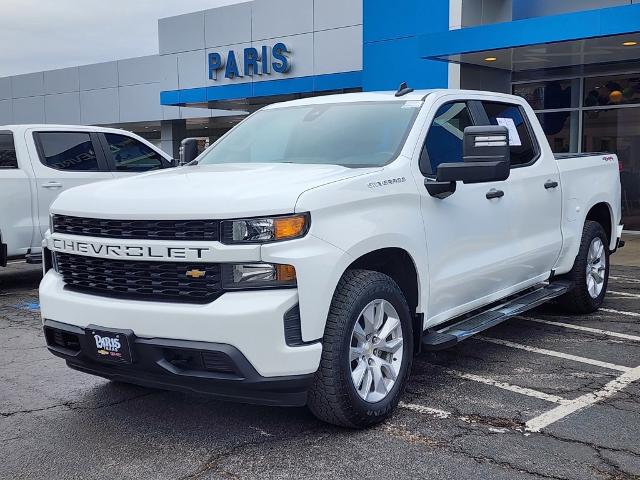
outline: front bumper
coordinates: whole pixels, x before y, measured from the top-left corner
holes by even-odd
[[[40,303],[43,318],[84,329],[91,324],[108,329],[132,330],[137,339],[152,341],[167,339],[228,345],[238,350],[256,372],[263,377],[283,377],[313,374],[319,366],[322,346],[319,342],[289,346],[285,339],[284,317],[298,302],[297,289],[281,289],[226,293],[212,303],[201,305],[122,300],[79,293],[66,288],[61,276],[51,269],[45,275],[40,285]]]
[[[224,400],[231,400],[262,405],[295,406],[305,405],[307,391],[314,374],[297,375],[282,377],[262,377],[236,347],[222,344],[179,340],[131,338],[131,348],[134,360],[132,364],[116,364],[98,360],[89,354],[92,338],[87,336],[82,328],[45,319],[44,330],[49,350],[55,355],[65,359],[69,368],[110,379],[156,388],[205,394]]]

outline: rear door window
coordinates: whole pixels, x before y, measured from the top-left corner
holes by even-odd
[[[113,169],[117,172],[144,172],[163,168],[167,166],[164,158],[157,152],[143,143],[129,136],[117,134],[105,133],[104,135],[113,163]]]
[[[13,136],[12,132],[2,132],[0,135],[0,169],[14,169],[18,168],[17,158]]]
[[[537,157],[538,150],[537,145],[534,141],[529,124],[526,118],[526,115],[521,106],[506,103],[488,102],[482,102],[485,111],[491,125],[501,125],[506,126],[509,130],[509,138],[511,154],[511,163],[512,167],[523,166],[534,162]]]
[[[57,170],[72,171],[84,171],[88,172],[101,170],[99,161],[95,146],[91,134],[87,132],[40,132],[35,135],[40,148],[41,158],[41,162],[46,166]]]

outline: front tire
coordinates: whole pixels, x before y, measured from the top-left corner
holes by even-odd
[[[572,270],[561,278],[567,279],[573,282],[573,288],[567,293],[558,299],[562,308],[571,313],[584,314],[594,312],[600,308],[603,303],[607,289],[609,276],[609,244],[607,236],[602,226],[598,222],[588,221],[584,225],[580,248]]]
[[[395,281],[382,273],[364,270],[349,270],[342,276],[333,298],[323,339],[323,350],[320,365],[308,394],[308,405],[312,413],[321,420],[340,426],[355,428],[364,428],[381,422],[389,416],[397,405],[409,377],[413,356],[413,337],[411,315],[406,299]]]

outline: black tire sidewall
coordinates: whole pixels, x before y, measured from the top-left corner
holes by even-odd
[[[583,240],[574,278],[578,285],[582,299],[590,308],[588,309],[593,311],[597,310],[602,304],[607,291],[610,267],[610,258],[609,245],[605,231],[600,224],[594,222],[590,222],[585,225],[583,236]],[[604,246],[604,252],[606,263],[606,267],[603,287],[598,297],[594,298],[590,295],[587,286],[587,281],[586,270],[589,250],[592,242],[595,238],[599,238]]]
[[[357,300],[350,305],[350,310],[345,327],[346,334],[341,340],[339,362],[341,379],[346,388],[349,400],[357,415],[361,417],[374,419],[388,415],[397,404],[407,382],[413,358],[413,340],[412,323],[408,306],[405,299],[397,285],[389,277],[389,283],[376,282],[361,294]],[[391,303],[398,313],[402,327],[403,339],[403,356],[400,371],[391,392],[383,399],[375,403],[366,402],[358,394],[351,378],[351,370],[349,358],[351,343],[351,334],[354,326],[362,310],[372,301],[379,299],[385,300]]]

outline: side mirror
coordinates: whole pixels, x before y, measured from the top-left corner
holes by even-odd
[[[180,157],[179,164],[180,166],[185,165],[193,161],[199,154],[198,149],[198,140],[195,138],[187,138],[182,141],[180,147]]]
[[[465,128],[463,144],[463,163],[445,163],[439,165],[437,173],[437,182],[452,182],[461,181],[466,184],[480,183],[506,180],[510,173],[510,156],[509,133],[507,128],[503,126],[475,126]]]

